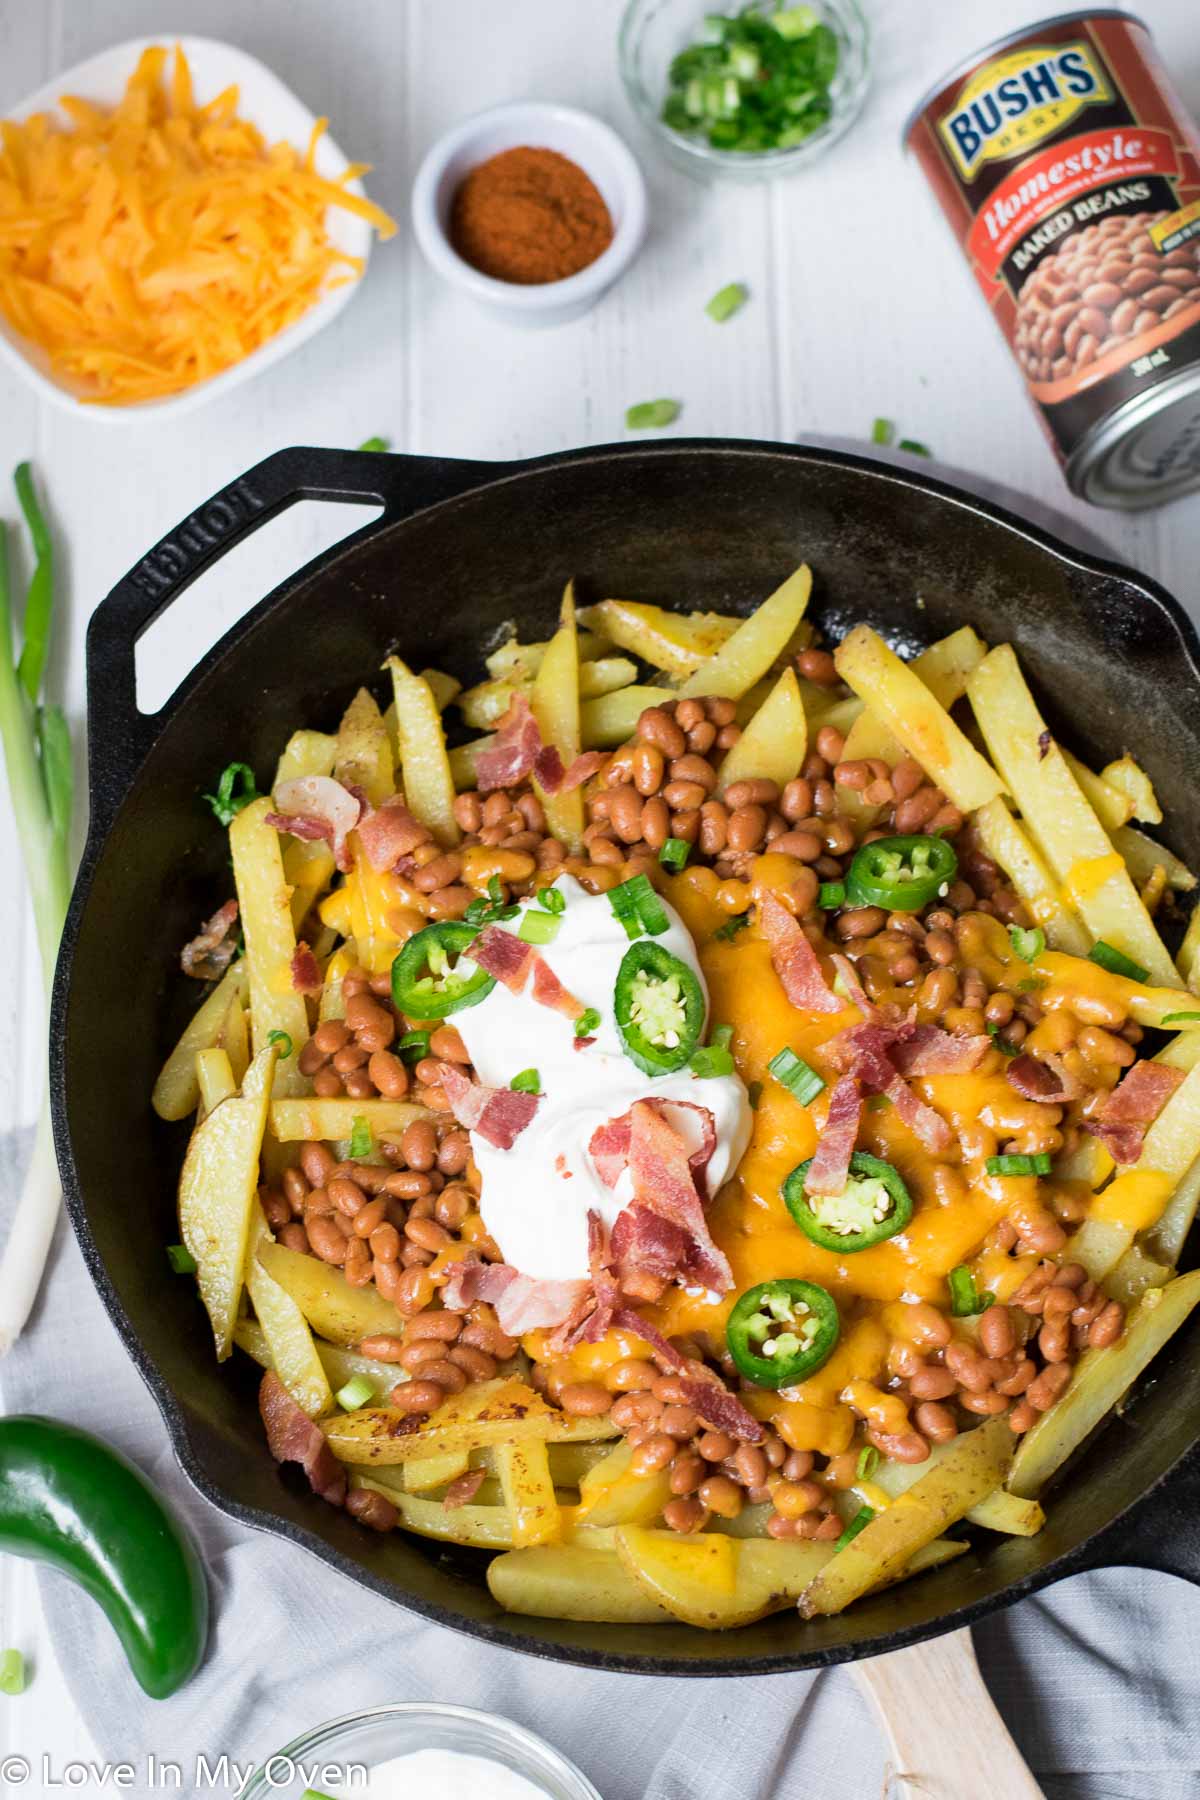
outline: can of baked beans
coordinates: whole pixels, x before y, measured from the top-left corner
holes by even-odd
[[[1123,11],[1102,10],[1064,14],[999,40],[961,66],[922,101],[903,129],[1009,343],[1073,492],[1098,505],[1130,509],[1161,503],[1200,484],[1200,133],[1172,88],[1143,23]]]

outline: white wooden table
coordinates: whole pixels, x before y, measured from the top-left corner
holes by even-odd
[[[238,393],[168,429],[77,420],[38,404],[12,376],[0,371],[0,472],[30,455],[48,492],[69,576],[54,673],[75,725],[82,725],[82,643],[88,612],[139,555],[199,500],[273,449],[296,442],[351,445],[380,432],[400,450],[507,459],[621,438],[626,405],[665,394],[684,402],[678,434],[863,440],[881,413],[927,444],[963,479],[998,482],[1058,512],[1200,610],[1200,495],[1136,517],[1092,511],[1067,496],[1007,353],[974,294],[951,237],[898,143],[902,118],[933,79],[995,35],[1054,12],[1047,0],[865,0],[875,19],[875,86],[862,120],[832,156],[803,179],[774,188],[694,187],[638,139],[616,73],[617,0],[357,0],[349,7],[318,0],[195,0],[186,8],[148,0],[0,0],[0,113],[61,70],[121,39],[177,29],[233,40],[273,66],[317,112],[327,112],[343,149],[376,165],[370,191],[403,221],[398,238],[377,250],[364,290],[330,332]],[[425,269],[407,227],[407,194],[423,148],[454,119],[499,100],[554,97],[596,110],[633,138],[650,183],[653,228],[642,258],[625,281],[588,318],[554,332],[522,334],[485,320]],[[354,509],[309,506],[292,511],[235,554],[145,645],[145,694],[156,705],[230,622],[287,572],[360,522]],[[20,1643],[36,1664],[36,1680],[20,1703],[0,1701],[0,1752],[53,1750],[56,1764],[93,1754],[86,1722],[77,1716],[41,1627],[31,1571],[8,1560],[0,1565],[0,1644]],[[0,1037],[0,1130],[35,1117],[41,1064],[39,982],[31,924],[12,881],[0,885],[0,935],[8,947]],[[1200,112],[1200,44],[1194,0],[1139,0],[1183,93]],[[720,329],[703,315],[709,295],[735,278],[750,287],[751,305]],[[15,853],[6,796],[0,793],[0,868],[13,869]],[[0,482],[0,515],[15,515],[6,474]]]

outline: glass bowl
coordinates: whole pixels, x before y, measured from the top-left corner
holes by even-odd
[[[673,164],[699,177],[755,181],[796,174],[818,158],[848,130],[862,108],[870,81],[869,30],[858,0],[814,0],[814,11],[836,34],[840,51],[838,70],[830,90],[832,110],[829,120],[798,145],[776,150],[741,152],[713,149],[704,138],[681,133],[665,125],[660,117],[667,86],[668,67],[675,55],[698,39],[704,17],[718,9],[732,14],[741,8],[738,0],[629,0],[619,31],[619,62],[624,87],[640,122]]]
[[[338,1800],[354,1800],[370,1792],[360,1771],[423,1749],[444,1749],[488,1759],[525,1778],[550,1800],[602,1800],[598,1792],[580,1771],[542,1738],[498,1716],[447,1704],[407,1703],[383,1706],[332,1720],[311,1730],[281,1749],[251,1777],[239,1800],[299,1800],[311,1788]]]

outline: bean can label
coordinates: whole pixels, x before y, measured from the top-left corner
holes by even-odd
[[[1200,482],[1200,136],[1168,82],[1143,24],[1122,12],[1087,12],[1052,19],[982,53],[923,103],[904,131],[962,245],[980,287],[1011,347],[1073,488],[1104,504],[1145,505]]]

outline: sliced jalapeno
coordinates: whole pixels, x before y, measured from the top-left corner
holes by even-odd
[[[481,1002],[495,985],[495,978],[469,962],[466,952],[478,933],[474,927],[448,920],[422,929],[405,943],[391,966],[392,999],[397,1009],[411,1018],[426,1019],[441,1018]]]
[[[778,1389],[798,1384],[814,1374],[828,1359],[836,1345],[841,1328],[835,1299],[824,1287],[803,1280],[787,1278],[759,1284],[741,1295],[733,1307],[726,1328],[728,1349],[740,1373],[759,1386]]]
[[[897,1234],[910,1222],[914,1204],[902,1177],[893,1165],[864,1152],[854,1152],[850,1164],[850,1175],[843,1190],[837,1195],[808,1194],[805,1185],[812,1157],[793,1169],[784,1183],[783,1198],[794,1221],[815,1244],[841,1254],[862,1251]]]
[[[637,1068],[651,1076],[666,1075],[686,1066],[698,1044],[703,1027],[706,1008],[702,987],[691,968],[651,938],[634,942],[621,961],[614,992],[614,1016],[624,1052]]]
[[[955,851],[945,839],[935,836],[911,835],[883,838],[861,847],[853,859],[846,880],[847,900],[854,906],[876,905],[891,911],[918,912],[956,879],[958,865]]]

